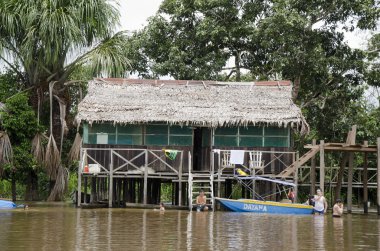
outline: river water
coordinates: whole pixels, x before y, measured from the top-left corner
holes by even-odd
[[[20,209],[10,210],[0,210],[0,250],[156,250],[305,250],[380,250],[380,219],[375,215],[346,215],[342,218],[332,218],[331,215],[321,216],[262,215],[258,214],[223,212],[194,212],[171,210],[163,212],[145,209],[78,209],[66,204],[34,204],[27,210]]]

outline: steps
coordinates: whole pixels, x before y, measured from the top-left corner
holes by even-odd
[[[196,197],[198,196],[201,189],[203,190],[207,198],[206,201],[210,211],[210,209],[214,209],[214,195],[213,186],[214,178],[212,174],[210,173],[189,173],[188,180],[188,185],[189,189],[188,190],[189,210],[191,211],[196,205]]]
[[[316,147],[309,150],[309,151],[296,161],[289,166],[276,176],[278,178],[284,179],[294,174],[296,170],[297,167],[301,166],[318,153],[320,149],[318,148],[320,147]]]

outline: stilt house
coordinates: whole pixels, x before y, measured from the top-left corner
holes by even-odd
[[[92,193],[91,200],[108,200],[110,206],[128,202],[148,204],[159,203],[161,183],[168,182],[173,184],[173,205],[191,206],[196,185],[207,188],[211,200],[214,195],[222,196],[230,193],[235,163],[231,163],[231,150],[240,150],[241,166],[260,175],[274,175],[280,172],[296,159],[292,147],[292,135],[295,130],[305,132],[309,129],[300,109],[293,103],[291,96],[292,88],[290,81],[237,82],[155,80],[127,79],[95,79],[89,83],[87,96],[79,104],[76,122],[83,125],[83,144],[79,172],[78,190],[83,190],[83,182],[87,183],[87,178],[92,176]]]

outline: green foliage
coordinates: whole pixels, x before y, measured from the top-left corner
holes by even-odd
[[[31,140],[37,131],[37,122],[35,114],[33,110],[28,103],[28,98],[26,94],[21,93],[14,96],[6,100],[6,110],[1,112],[2,122],[2,127],[6,130],[9,135],[11,139],[12,144],[18,145]]]

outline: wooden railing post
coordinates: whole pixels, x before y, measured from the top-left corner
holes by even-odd
[[[143,193],[143,204],[146,205],[147,203],[147,191],[148,183],[147,185],[148,179],[148,150],[145,150],[145,159],[144,172],[144,176]]]

